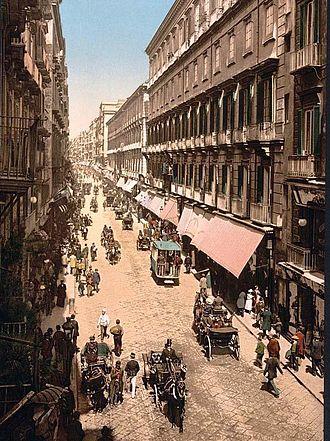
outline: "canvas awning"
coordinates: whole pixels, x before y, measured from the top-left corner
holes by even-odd
[[[193,211],[188,223],[184,234],[192,239],[200,230],[200,225],[202,221],[204,213],[204,210],[198,207],[193,207]]]
[[[148,208],[151,203],[154,196],[155,195],[149,192],[145,192],[145,194],[141,200],[140,202],[142,206],[148,209]]]
[[[146,194],[146,192],[145,191],[141,191],[135,198],[135,199],[137,202],[141,202],[145,196]]]
[[[193,214],[193,208],[188,206],[185,206],[182,213],[177,227],[177,231],[178,231],[180,235],[184,235],[187,227]]]
[[[179,221],[178,214],[177,199],[170,198],[167,202],[165,206],[160,215],[161,219],[167,220],[177,226]]]
[[[122,177],[121,176],[117,182],[116,187],[121,188],[122,188],[125,183],[125,179]]]
[[[164,198],[159,195],[154,195],[154,196],[151,201],[147,208],[159,217],[162,210],[161,210],[164,204]]]
[[[131,193],[133,189],[137,184],[137,181],[131,179],[130,178],[126,184],[125,183],[125,188],[123,188],[124,190],[129,192]]]
[[[247,263],[257,248],[264,236],[265,232],[239,223],[231,219],[224,218],[219,216],[214,216],[208,223],[204,232],[197,238],[198,248],[211,258],[238,278]]]
[[[199,249],[200,248],[200,244],[203,240],[205,233],[208,229],[209,227],[209,223],[212,219],[214,216],[210,213],[209,213],[205,211],[204,210],[203,217],[199,219],[198,230],[197,232],[192,239],[191,244],[195,246],[195,247]]]

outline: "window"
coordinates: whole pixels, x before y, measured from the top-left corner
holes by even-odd
[[[229,47],[228,64],[229,64],[233,63],[235,60],[235,35],[233,34],[232,33],[229,37]]]
[[[221,188],[221,193],[224,194],[228,194],[228,189],[229,191],[228,184],[228,166],[226,165],[222,165],[222,171]]]
[[[266,38],[273,37],[274,19],[274,6],[272,5],[270,5],[266,7],[265,16],[265,36]]]
[[[287,123],[289,122],[289,100],[290,94],[285,94],[284,99],[284,122]]]
[[[259,82],[257,88],[257,122],[260,123],[268,122],[272,122],[273,114],[274,97],[273,84],[273,77],[270,77]]]
[[[185,89],[188,90],[189,88],[189,69],[188,67],[185,71]]]
[[[256,178],[257,182],[256,195],[256,202],[262,204],[268,205],[269,201],[270,187],[270,181],[269,183],[270,175],[270,171],[269,167],[261,166],[263,165],[258,165],[257,168],[257,174]]]
[[[234,101],[233,92],[232,92],[227,95],[224,96],[223,101],[223,130],[229,130],[234,128],[234,115],[235,117]]]
[[[319,155],[320,153],[321,120],[320,108],[319,104],[309,109],[303,110],[299,110],[297,116],[297,129],[298,141],[297,145],[296,154],[301,155]]]
[[[177,96],[179,97],[181,96],[182,88],[182,77],[181,73],[182,72],[178,73],[177,82]]]
[[[171,82],[171,101],[175,100],[174,99],[174,79],[172,79]]]
[[[248,21],[245,26],[245,50],[248,51],[252,50],[252,39],[253,29],[253,25],[252,21]]]
[[[239,92],[238,113],[238,128],[242,128],[250,125],[251,121],[252,103],[250,90],[251,86],[250,85],[245,88],[240,90]]]
[[[173,177],[173,179],[174,183],[178,183],[178,164],[176,163],[174,164],[173,165],[172,171]]]
[[[285,53],[289,53],[291,50],[291,32],[287,33],[284,37],[284,49]]]
[[[188,179],[187,184],[188,186],[192,186],[193,178],[194,164],[190,164],[188,170]]]
[[[194,83],[197,84],[198,82],[198,65],[197,60],[194,64]]]
[[[208,78],[208,57],[206,54],[203,59],[203,80]]]
[[[302,48],[313,43],[318,43],[319,41],[320,14],[319,7],[319,0],[312,0],[314,1],[304,2],[300,7],[300,37],[299,42],[300,48]]]
[[[214,165],[209,165],[208,170],[208,176],[207,187],[206,191],[211,192],[212,192],[214,179]]]
[[[214,69],[214,73],[219,72],[220,70],[220,44],[218,44],[215,46]]]

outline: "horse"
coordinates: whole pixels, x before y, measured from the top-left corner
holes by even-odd
[[[82,385],[92,406],[95,411],[102,411],[105,406],[105,400],[104,392],[107,386],[107,380],[106,376],[101,368],[96,366],[89,370],[84,373],[83,380],[84,386]]]
[[[168,406],[168,418],[171,423],[173,428],[177,420],[178,421],[179,431],[181,434],[183,431],[183,424],[185,412],[186,391],[185,382],[180,374],[179,377],[175,379],[172,376],[167,382],[164,388]]]

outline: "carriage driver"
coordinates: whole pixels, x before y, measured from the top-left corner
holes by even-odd
[[[172,347],[172,341],[171,339],[167,339],[167,341],[165,344],[165,346],[162,352],[161,358],[162,362],[166,362],[169,358],[170,359],[172,360],[177,358],[177,356],[174,349]]]
[[[86,343],[81,354],[81,355],[85,357],[86,361],[88,364],[97,362],[98,356],[98,344],[96,340],[95,342],[95,337],[94,335],[89,338],[90,341]]]

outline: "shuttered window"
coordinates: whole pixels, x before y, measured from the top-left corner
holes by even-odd
[[[320,106],[318,105],[306,110],[300,109],[297,114],[297,142],[296,155],[319,155],[320,153],[321,120]]]
[[[240,198],[242,198],[243,192],[243,188],[244,170],[244,166],[240,165],[238,167],[238,188],[237,193]]]
[[[227,181],[228,167],[227,165],[223,165],[222,168],[222,174],[221,187],[221,191],[223,194],[227,194]]]
[[[257,168],[257,193],[256,195],[257,199],[257,203],[263,203],[264,193],[264,167],[260,165]]]

